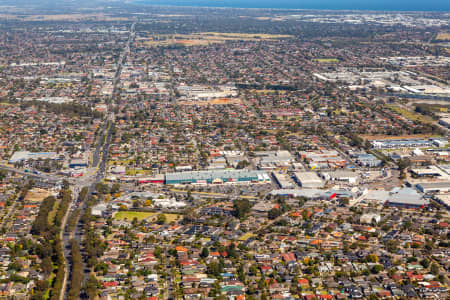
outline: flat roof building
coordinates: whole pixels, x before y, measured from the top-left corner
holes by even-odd
[[[318,175],[316,172],[297,172],[295,173],[294,174],[295,180],[298,182],[301,187],[306,188],[320,188],[324,187],[325,183]]]
[[[261,183],[270,182],[270,178],[266,172],[262,171],[236,170],[212,170],[208,171],[197,171],[173,173],[167,173],[165,176],[165,184],[212,184],[235,183]]]
[[[294,188],[294,183],[290,180],[286,174],[279,173],[275,172],[272,172],[272,174],[278,185],[283,189],[289,189]]]
[[[323,172],[322,175],[326,180],[338,181],[347,182],[351,184],[356,184],[358,180],[358,173],[352,171],[338,170],[339,171],[327,172]]]
[[[403,188],[394,193],[391,193],[388,199],[385,204],[385,205],[389,206],[393,206],[407,208],[419,208],[424,207],[429,205],[429,200],[426,199],[420,194],[415,190],[411,188]]]
[[[450,181],[447,181],[443,182],[428,182],[420,183],[416,184],[416,188],[423,193],[429,193],[446,192],[450,192]]]
[[[9,163],[15,163],[23,161],[33,160],[37,160],[41,159],[43,160],[47,159],[54,160],[59,159],[59,158],[56,152],[38,152],[20,151],[16,151],[11,157],[9,161]]]

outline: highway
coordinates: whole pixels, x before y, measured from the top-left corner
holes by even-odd
[[[120,56],[113,82],[113,96],[108,108],[108,112],[102,127],[101,132],[98,137],[97,144],[93,157],[92,163],[95,170],[90,176],[84,176],[72,181],[73,199],[68,211],[63,221],[63,230],[61,230],[63,249],[66,269],[65,276],[60,295],[60,300],[67,299],[66,295],[71,285],[69,285],[71,265],[70,261],[71,253],[70,241],[72,238],[76,240],[80,243],[81,250],[83,255],[83,250],[81,244],[83,233],[80,221],[80,217],[87,207],[85,202],[94,193],[96,185],[103,181],[106,174],[108,154],[112,136],[112,131],[114,116],[113,107],[115,103],[119,98],[121,90],[120,85],[120,76],[124,65],[130,52],[131,46],[135,37],[135,22],[131,26],[128,40],[126,45]],[[73,232],[68,232],[67,221],[75,210],[73,208],[76,203],[82,212],[78,217]],[[83,199],[79,199],[79,193],[84,186],[89,186],[88,196]],[[83,284],[87,279],[90,272],[84,265],[84,273]]]
[[[23,170],[0,164],[0,169],[15,173],[21,175],[26,176],[34,180],[35,181],[43,182],[54,185],[60,182],[62,182],[62,179],[58,176],[46,174],[42,174],[42,173],[37,174],[30,172],[26,172]]]

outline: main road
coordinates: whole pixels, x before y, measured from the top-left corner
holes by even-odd
[[[68,281],[71,268],[71,263],[69,258],[71,254],[70,240],[73,238],[81,243],[83,233],[80,224],[80,214],[78,215],[75,226],[72,232],[68,232],[67,221],[75,210],[72,209],[77,202],[82,213],[86,208],[86,201],[93,193],[97,184],[101,182],[104,178],[106,173],[108,153],[112,137],[112,129],[115,117],[113,110],[114,104],[119,98],[121,90],[120,85],[120,76],[124,65],[130,52],[131,46],[135,37],[135,22],[130,27],[130,33],[126,45],[119,58],[115,75],[113,81],[113,90],[111,102],[108,108],[108,112],[97,141],[97,145],[93,157],[93,165],[95,169],[94,173],[88,177],[74,182],[72,189],[74,191],[73,198],[67,213],[62,222],[61,238],[63,242],[63,249],[65,264],[65,275],[60,295],[60,300],[66,299],[67,292],[69,289]],[[88,195],[83,199],[79,199],[78,193],[86,183],[89,188]],[[89,272],[85,272],[83,282],[87,279]]]

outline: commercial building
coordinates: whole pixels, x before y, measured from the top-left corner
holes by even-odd
[[[78,159],[72,159],[69,164],[69,168],[84,168],[88,166],[88,163],[86,159],[80,159],[76,158]]]
[[[295,179],[301,187],[306,188],[320,188],[324,187],[325,183],[318,175],[316,172],[295,172],[294,175]]]
[[[163,184],[165,179],[165,176],[162,174],[158,174],[152,177],[144,177],[140,178],[137,180],[138,184],[149,184],[147,183],[156,184]]]
[[[180,184],[220,184],[227,183],[231,184],[248,183],[263,183],[270,182],[270,177],[266,172],[260,171],[238,170],[212,170],[210,171],[197,171],[173,173],[167,173],[165,176],[165,184],[173,184],[171,185]]]
[[[47,159],[54,160],[59,159],[59,157],[56,152],[38,152],[20,151],[16,151],[11,157],[9,161],[9,163],[25,162],[25,161],[34,160],[43,160]]]

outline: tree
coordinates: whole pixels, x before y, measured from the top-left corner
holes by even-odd
[[[438,275],[439,273],[439,266],[435,263],[434,263],[431,265],[431,269],[430,270],[433,275]]]
[[[373,274],[377,274],[383,270],[383,266],[379,264],[376,264],[378,265],[374,265],[371,269],[371,271]]]
[[[110,193],[114,194],[115,193],[119,193],[120,191],[120,184],[118,183],[114,183],[116,184],[113,184],[111,188]]]
[[[157,217],[157,224],[161,225],[165,224],[167,219],[165,215],[166,214],[159,214]]]
[[[205,258],[209,256],[209,251],[207,247],[204,247],[201,252],[200,256],[203,258]]]
[[[239,200],[235,200],[233,203],[234,212],[233,210],[234,216],[240,219],[243,218],[249,213],[250,209],[250,203],[248,199],[243,199]]]
[[[281,215],[281,211],[280,210],[276,208],[271,208],[273,209],[269,210],[268,214],[268,218],[272,220],[275,219]]]
[[[98,293],[99,282],[98,281],[93,275],[90,275],[87,280],[83,289],[86,293],[88,295],[89,299],[94,299],[97,297]]]
[[[430,264],[430,261],[426,258],[424,258],[420,263],[424,268],[428,268]]]
[[[378,259],[377,255],[373,254],[369,254],[367,257],[367,261],[373,263],[374,263],[378,262]]]
[[[48,256],[47,256],[42,259],[41,266],[42,270],[46,277],[48,277],[51,273],[53,270],[53,266],[51,258]]]

